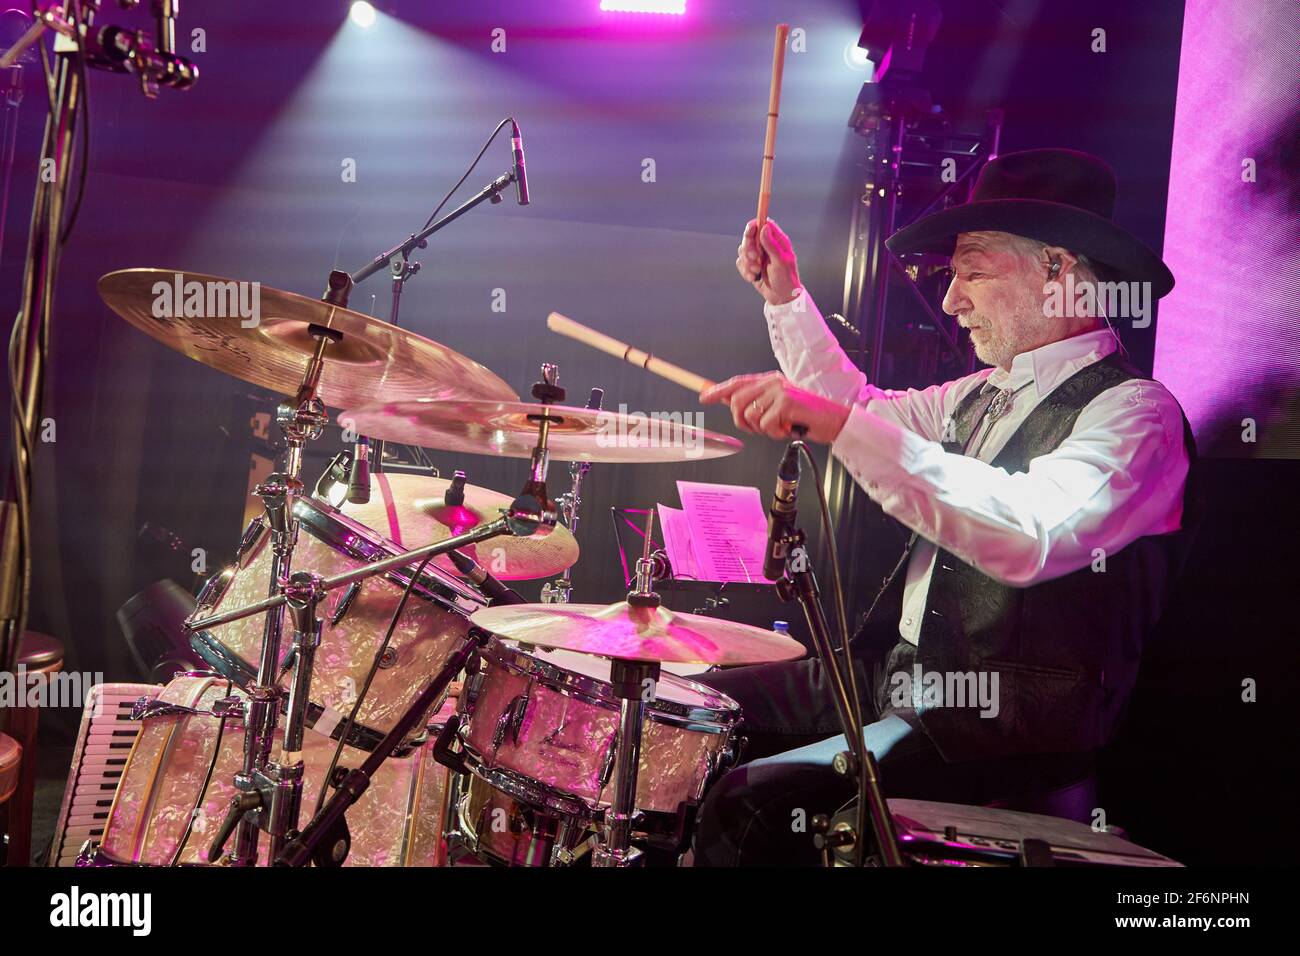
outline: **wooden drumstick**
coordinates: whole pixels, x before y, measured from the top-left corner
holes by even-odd
[[[716,383],[621,341],[585,326],[557,312],[548,314],[547,325],[551,330],[584,343],[615,357],[619,358],[699,394]],[[793,437],[802,438],[807,434],[806,426],[797,423],[790,426]]]
[[[774,155],[785,54],[790,28],[789,24],[778,24],[776,32],[765,137],[757,212],[755,239],[760,258],[760,268],[765,267],[767,259],[760,237],[768,217],[772,188]]]
[[[716,383],[612,337],[599,332],[556,312],[548,315],[547,325],[550,330],[574,339],[675,383],[698,394]]]

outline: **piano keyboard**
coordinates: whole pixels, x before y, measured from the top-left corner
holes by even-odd
[[[85,841],[99,842],[121,775],[139,731],[140,721],[131,720],[132,707],[140,697],[156,697],[162,690],[161,686],[129,683],[105,683],[92,687],[84,710],[72,759],[70,773],[49,857],[49,865],[60,867],[73,866]]]

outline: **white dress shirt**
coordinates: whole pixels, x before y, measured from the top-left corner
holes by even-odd
[[[1148,380],[1131,380],[1104,391],[1081,411],[1070,435],[1056,450],[1031,460],[1028,471],[1014,474],[989,464],[1037,404],[1078,370],[1104,358],[1117,348],[1110,330],[1090,331],[1015,356],[1010,371],[987,368],[957,380],[919,390],[882,390],[866,383],[864,374],[851,363],[806,292],[800,290],[792,303],[764,307],[773,349],[783,372],[799,387],[854,407],[831,450],[866,493],[890,515],[921,535],[907,566],[900,635],[918,644],[931,573],[940,546],[1005,585],[1030,586],[1101,562],[1139,537],[1172,532],[1180,527],[1183,489],[1188,468],[1180,407],[1165,387]],[[1015,392],[1006,415],[977,427],[975,458],[946,452],[940,443],[958,403],[985,382]]]

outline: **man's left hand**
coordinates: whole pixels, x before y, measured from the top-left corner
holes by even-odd
[[[703,404],[723,403],[729,405],[736,426],[745,431],[783,440],[791,438],[791,428],[797,424],[807,428],[807,439],[828,444],[835,441],[850,414],[850,407],[796,387],[780,371],[736,376],[703,391],[699,398]]]

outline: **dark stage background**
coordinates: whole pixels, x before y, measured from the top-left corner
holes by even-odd
[[[806,31],[808,52],[788,55],[772,213],[796,242],[804,280],[825,312],[840,310],[850,209],[860,182],[863,143],[845,124],[865,73],[847,56],[863,23],[856,2],[697,2],[683,18],[605,16],[595,0],[378,3],[380,21],[368,32],[347,23],[347,3],[331,0],[267,3],[190,0],[181,25],[206,31],[199,85],[146,102],[128,78],[91,76],[91,158],[86,202],[63,264],[46,413],[57,421],[57,440],[38,450],[33,628],[58,635],[68,647],[68,668],[136,678],[112,614],[132,593],[163,576],[192,585],[191,548],[203,548],[214,571],[235,546],[245,505],[253,415],[273,409],[271,397],[168,351],[112,315],[95,296],[95,278],[117,268],[146,265],[216,273],[317,296],[331,267],[354,269],[419,227],[501,117],[516,115],[526,136],[533,205],[482,206],[434,238],[403,298],[402,324],[480,360],[525,395],[543,361],[556,362],[573,401],[602,385],[608,408],[696,412],[687,393],[544,330],[546,312],[558,310],[711,377],[774,368],[758,298],[734,273],[740,228],[754,213],[774,22],[786,20]],[[1268,860],[1282,811],[1291,809],[1296,659],[1291,544],[1300,532],[1294,498],[1300,462],[1239,459],[1210,462],[1211,515],[1174,608],[1153,643],[1131,719],[1102,779],[1107,816],[1145,844],[1191,863]],[[981,2],[943,3],[945,19],[927,62],[926,80],[957,126],[979,131],[987,107],[1007,110],[1002,151],[1056,144],[1100,153],[1120,175],[1119,220],[1158,250],[1163,242],[1184,4]],[[575,600],[616,601],[623,590],[609,507],[677,504],[676,479],[770,485],[781,446],[751,439],[743,455],[685,466],[594,466],[587,482]],[[29,68],[0,278],[6,302],[15,307],[45,97]],[[524,462],[432,454],[445,473],[462,466],[474,483],[513,493],[523,479]],[[462,199],[509,167],[508,138],[499,139],[468,179]],[[1167,310],[1149,330],[1122,330],[1135,360],[1150,369],[1159,327],[1180,318]],[[378,276],[354,292],[353,307],[387,316],[389,284]],[[309,460],[309,480],[341,443],[332,429]],[[840,547],[893,552],[893,546],[845,530]],[[1259,704],[1241,704],[1241,680],[1259,680]],[[181,549],[162,547],[144,526],[174,533]],[[731,433],[726,413],[708,410],[706,426]],[[1093,28],[1107,29],[1107,53],[1089,51]],[[51,734],[70,733],[76,716],[45,721]],[[555,465],[552,491],[567,488],[567,467]],[[495,28],[505,29],[506,52],[490,52]],[[342,179],[344,160],[356,160],[356,182]],[[496,289],[506,294],[506,312],[491,311]],[[654,160],[654,183],[642,180],[645,159]]]

